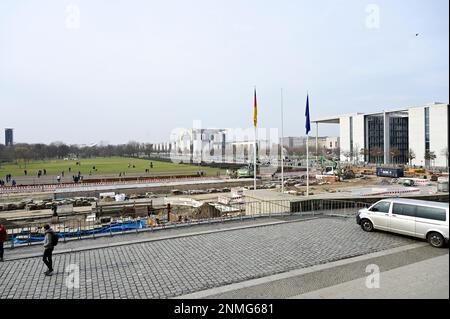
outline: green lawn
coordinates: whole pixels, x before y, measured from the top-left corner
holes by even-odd
[[[200,170],[204,171],[208,175],[216,175],[220,169],[208,167],[200,167],[193,165],[179,164],[167,162],[152,161],[142,159],[114,157],[102,158],[80,159],[80,165],[76,165],[76,160],[66,160],[33,161],[26,164],[22,162],[18,163],[4,163],[0,164],[0,178],[4,178],[6,174],[11,174],[14,176],[24,176],[24,170],[28,170],[28,176],[36,176],[39,169],[41,170],[46,169],[48,175],[59,175],[63,170],[66,176],[75,175],[80,171],[82,175],[86,176],[92,171],[92,175],[101,174],[119,174],[120,172],[131,173],[140,173],[145,174],[145,169],[149,169],[151,173],[162,173],[166,172],[175,173],[195,173]],[[153,168],[150,168],[150,162],[153,162]],[[92,170],[95,165],[97,171]],[[129,162],[131,165],[130,169],[128,166]],[[70,166],[71,172],[68,171]],[[135,164],[135,168],[131,167]]]

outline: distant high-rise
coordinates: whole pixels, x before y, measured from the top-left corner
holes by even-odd
[[[11,128],[6,128],[5,131],[5,144],[6,146],[13,145],[13,129]]]

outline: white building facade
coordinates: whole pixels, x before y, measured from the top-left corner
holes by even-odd
[[[339,144],[341,161],[365,162],[383,164],[406,164],[429,167],[448,167],[448,112],[449,104],[436,102],[420,106],[365,114],[361,113],[350,114],[314,120],[317,132],[320,124],[339,124],[340,130],[340,137]]]

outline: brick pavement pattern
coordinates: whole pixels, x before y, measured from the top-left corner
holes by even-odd
[[[47,277],[43,274],[45,267],[40,258],[30,258],[0,263],[0,299],[19,298],[48,298],[61,299],[70,298],[93,299],[116,298],[168,298],[287,271],[414,243],[418,241],[404,237],[381,232],[367,233],[361,230],[353,219],[337,218],[322,218],[313,220],[281,224],[178,238],[63,254],[54,256],[55,275]],[[68,288],[66,284],[68,277],[66,267],[71,264],[76,264],[79,268],[79,288]]]

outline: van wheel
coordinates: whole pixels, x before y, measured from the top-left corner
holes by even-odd
[[[427,239],[431,246],[438,248],[442,248],[443,247],[445,242],[443,236],[439,233],[435,232],[431,232],[427,237]]]
[[[364,231],[369,232],[373,231],[373,225],[371,221],[367,219],[363,219],[361,222],[361,226]]]

